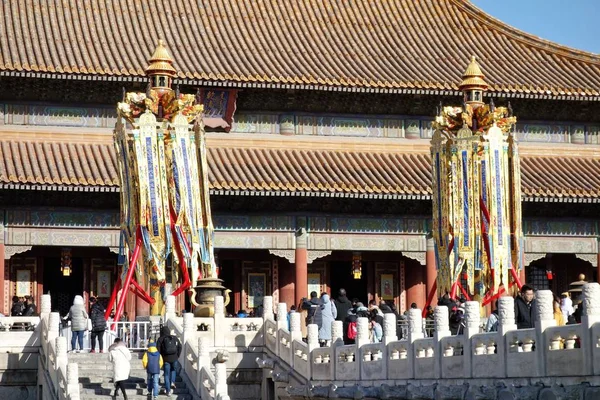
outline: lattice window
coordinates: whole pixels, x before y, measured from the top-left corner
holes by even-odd
[[[528,266],[526,270],[526,283],[530,286],[532,286],[534,290],[542,290],[551,289],[550,282],[547,277],[545,267]]]

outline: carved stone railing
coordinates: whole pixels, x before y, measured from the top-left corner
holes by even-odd
[[[67,338],[63,336],[59,336],[60,317],[59,313],[51,312],[50,295],[42,295],[41,306],[41,311],[39,319],[39,324],[34,333],[39,335],[39,343],[40,355],[39,360],[41,373],[38,377],[38,385],[41,391],[41,397],[45,399],[72,400],[78,400],[80,396],[78,365],[77,363],[69,363],[67,355]],[[9,332],[13,335],[17,332]]]
[[[509,297],[502,297],[499,302],[499,332],[481,333],[480,305],[475,302],[467,302],[464,333],[458,336],[450,334],[448,327],[448,308],[438,306],[435,311],[435,333],[433,338],[424,338],[420,310],[411,311],[409,317],[408,339],[398,340],[395,336],[395,316],[387,313],[384,325],[385,334],[383,343],[369,343],[367,321],[359,318],[358,324],[357,345],[343,345],[335,338],[331,347],[320,347],[316,341],[317,325],[309,325],[307,343],[294,333],[297,327],[293,325],[291,333],[281,321],[283,305],[278,305],[279,322],[272,318],[265,319],[264,327],[267,356],[274,358],[273,372],[289,370],[323,387],[341,382],[355,381],[358,386],[361,382],[386,381],[424,379],[428,380],[486,378],[504,379],[517,378],[587,376],[600,375],[600,323],[600,284],[590,283],[584,286],[584,310],[581,324],[556,327],[552,312],[552,292],[542,290],[537,293],[536,328],[517,330],[514,318],[514,300]],[[332,332],[337,332],[340,326],[338,321],[332,327]],[[300,314],[291,313],[292,318],[299,319]]]

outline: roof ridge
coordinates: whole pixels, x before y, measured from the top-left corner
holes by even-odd
[[[600,54],[595,53],[560,44],[556,42],[537,36],[515,27],[487,13],[468,0],[450,0],[479,21],[498,30],[516,40],[518,40],[528,45],[532,45],[544,51],[551,51],[561,56],[581,61],[594,63],[600,65]]]

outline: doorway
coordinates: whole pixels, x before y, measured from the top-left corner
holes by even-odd
[[[72,258],[71,272],[70,276],[63,276],[61,269],[61,261],[60,257],[49,257],[44,259],[43,288],[43,293],[50,294],[51,298],[52,312],[59,312],[61,316],[65,316],[68,312],[76,295],[83,295],[83,258]]]
[[[332,298],[337,298],[339,289],[344,288],[349,299],[358,298],[366,307],[368,304],[367,271],[366,272],[367,263],[363,261],[361,266],[362,270],[361,279],[354,279],[352,272],[352,265],[351,261],[333,261],[329,263],[330,286]]]

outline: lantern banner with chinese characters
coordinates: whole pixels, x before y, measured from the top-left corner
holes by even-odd
[[[212,243],[213,229],[209,198],[204,130],[202,124],[202,105],[197,102],[197,96],[192,94],[181,94],[170,87],[171,80],[175,75],[169,56],[161,41],[152,57],[147,72],[151,80],[146,93],[125,93],[123,101],[118,104],[118,120],[115,130],[115,145],[117,153],[121,186],[121,228],[123,240],[123,253],[127,254],[135,248],[139,234],[142,238],[141,255],[135,266],[129,266],[127,256],[120,280],[125,282],[129,268],[135,268],[137,283],[149,283],[151,296],[158,306],[153,307],[153,314],[160,312],[167,275],[166,266],[169,256],[173,261],[171,280],[174,287],[180,280],[183,266],[189,264],[193,283],[202,278],[216,277],[216,267]]]
[[[482,92],[487,86],[474,58],[465,75],[461,89],[465,94],[465,101],[462,107],[440,107],[431,144],[433,193],[432,198],[433,211],[432,230],[435,246],[437,269],[437,289],[442,293],[456,294],[456,285],[466,280],[465,290],[472,294],[481,294],[497,291],[500,285],[508,288],[511,268],[522,269],[521,257],[522,245],[520,171],[517,143],[511,131],[516,120],[509,107],[496,107],[482,102]]]

